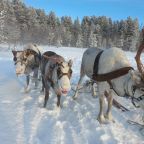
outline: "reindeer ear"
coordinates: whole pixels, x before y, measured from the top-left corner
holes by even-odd
[[[17,53],[17,51],[13,50],[12,51],[14,57],[15,57]]]
[[[131,77],[133,81],[137,84],[140,84],[141,82],[141,75],[138,71],[130,70]]]
[[[71,59],[68,61],[68,65],[71,67],[72,67],[73,61]]]
[[[30,51],[25,51],[24,55],[25,53],[25,56],[29,56],[30,55]]]

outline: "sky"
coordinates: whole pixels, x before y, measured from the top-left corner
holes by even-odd
[[[127,19],[128,16],[131,16],[134,20],[134,18],[138,18],[139,22],[139,24],[143,26],[144,24],[144,0],[24,0],[24,2],[27,6],[31,6],[37,8],[44,9],[47,14],[51,11],[55,12],[56,16],[60,17],[63,16],[71,16],[74,21],[78,16],[81,21],[84,16],[106,16],[110,18],[112,18],[112,20],[116,20]]]

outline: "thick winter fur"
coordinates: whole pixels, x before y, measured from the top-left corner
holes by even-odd
[[[137,98],[138,97],[144,94],[143,87],[144,87],[144,83],[141,78],[141,74],[138,71],[134,70],[130,70],[128,73],[123,76],[121,76],[112,80],[111,81],[112,84],[115,90],[118,94],[120,96],[128,95],[128,96]],[[104,50],[100,58],[99,63],[98,70],[98,74],[104,74],[110,72],[111,72],[120,68],[126,67],[130,67],[131,65],[124,52],[124,51],[121,50],[117,48],[110,48],[105,50]],[[107,81],[102,82],[98,82],[97,80],[98,92],[100,108],[98,119],[100,123],[104,123],[108,120],[114,121],[113,120],[111,112],[112,103],[113,99],[112,95],[114,91],[111,88],[110,90],[110,86]],[[96,48],[91,48],[93,49],[88,49],[84,52],[82,60],[80,76],[80,80],[79,80],[76,92],[74,96],[74,99],[76,99],[78,94],[78,90],[82,80],[85,75],[92,79],[93,77],[93,72],[94,62],[97,55],[101,50]],[[106,96],[108,96],[107,101],[108,99],[108,107],[106,113],[103,112],[104,102],[105,95]]]
[[[72,72],[71,68],[72,66],[72,62],[70,59],[69,62],[66,62],[65,59],[61,56],[56,54],[56,53],[50,51],[43,53],[41,64],[41,71],[42,75],[43,91],[45,88],[45,94],[44,107],[46,107],[47,102],[49,98],[49,91],[51,86],[55,92],[57,96],[57,105],[59,108],[60,104],[60,101],[61,95],[66,95],[71,88],[70,81],[71,76]]]
[[[26,75],[26,79],[27,83],[26,89],[28,88],[30,79],[30,74],[33,73],[33,79],[35,82],[35,86],[37,86],[38,80],[38,74],[41,58],[41,48],[35,44],[30,44],[26,45],[22,51],[18,51],[14,50],[12,51],[13,55],[13,59],[15,63],[16,73],[18,75],[26,74],[24,75]]]

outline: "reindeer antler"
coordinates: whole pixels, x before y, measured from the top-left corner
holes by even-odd
[[[144,48],[144,27],[142,30],[142,41],[140,45],[136,55],[135,58],[137,65],[137,67],[139,71],[142,75],[142,79],[144,80],[144,67],[140,59],[140,56]]]

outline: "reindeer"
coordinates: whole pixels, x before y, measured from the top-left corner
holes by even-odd
[[[37,87],[38,81],[38,73],[41,59],[41,55],[40,48],[35,44],[29,44],[24,47],[24,50],[19,51],[13,50],[12,49],[13,57],[13,61],[15,62],[16,74],[18,76],[24,74],[26,75],[26,82],[27,84],[25,90],[27,90],[29,86],[30,79],[30,75],[33,71],[33,78],[35,82],[35,87]]]
[[[137,66],[139,71],[135,70],[134,69],[131,65],[125,54],[121,49],[117,48],[111,48],[103,50],[102,49],[94,48],[87,49],[84,53],[82,59],[80,75],[80,79],[79,79],[75,94],[74,94],[73,98],[76,99],[78,95],[78,90],[82,81],[83,77],[86,75],[97,83],[99,100],[100,108],[97,120],[101,123],[106,123],[109,121],[114,121],[111,112],[112,105],[113,99],[112,95],[114,91],[118,96],[128,96],[132,99],[132,103],[136,106],[136,103],[140,106],[144,108],[144,70],[142,64],[140,60],[140,55],[144,47],[144,43],[142,43],[137,53],[136,58]],[[108,107],[106,113],[105,115],[103,111],[104,103],[104,99],[106,95],[108,103]]]
[[[65,60],[62,56],[56,54],[56,53],[50,51],[46,51],[42,56],[41,65],[40,64],[42,76],[43,90],[45,89],[45,96],[44,103],[44,107],[46,107],[48,99],[49,99],[49,91],[51,87],[52,87],[55,92],[57,96],[57,107],[60,107],[60,101],[61,95],[67,95],[68,92],[71,88],[70,84],[70,80],[72,73],[72,68],[71,70],[72,64],[72,60],[69,60],[67,63]]]

